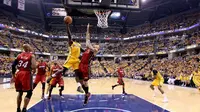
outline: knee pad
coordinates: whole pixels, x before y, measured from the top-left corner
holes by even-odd
[[[32,91],[28,91],[26,97],[26,98],[30,99],[32,96]]]
[[[45,83],[42,83],[42,89],[45,89]]]
[[[61,86],[60,91],[63,91],[64,90],[64,86]]]

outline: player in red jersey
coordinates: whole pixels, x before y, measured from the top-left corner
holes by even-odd
[[[90,28],[89,23],[87,27],[86,40],[86,45],[87,49],[85,51],[82,56],[81,61],[79,65],[79,71],[81,72],[79,78],[80,80],[81,78],[81,84],[83,89],[85,93],[85,97],[84,104],[85,106],[88,102],[89,98],[91,94],[89,92],[88,82],[89,78],[90,70],[90,64],[91,60],[97,53],[99,49],[99,45],[91,45],[90,41],[90,37],[89,28]]]
[[[125,84],[123,80],[123,78],[125,74],[123,68],[124,67],[120,67],[117,69],[118,77],[118,83],[117,81],[118,84],[112,86],[113,91],[115,87],[118,86],[122,85],[123,90],[123,94],[127,94],[125,91]]]
[[[32,95],[32,77],[31,73],[35,73],[36,67],[36,62],[35,57],[31,52],[32,48],[28,44],[24,44],[23,46],[24,52],[23,52],[17,56],[17,57],[13,63],[12,66],[12,81],[16,82],[15,83],[15,87],[17,92],[18,92],[17,101],[17,112],[21,112],[21,109],[20,109],[22,98],[23,92],[27,92],[27,94],[24,100],[24,105],[22,111],[22,112],[26,112],[27,111],[26,109],[28,105]],[[16,70],[18,69],[18,71],[16,74]]]
[[[41,82],[42,86],[42,100],[44,97],[45,88],[46,74],[46,69],[48,66],[46,62],[45,63],[42,57],[41,57],[39,62],[37,66],[37,74],[33,85],[33,89],[36,87],[39,82]]]
[[[64,81],[62,77],[62,73],[57,74],[55,75],[56,72],[63,69],[62,66],[61,66],[56,62],[54,62],[54,64],[51,68],[50,74],[52,74],[51,78],[52,76],[52,78],[49,83],[50,85],[49,94],[48,99],[51,99],[51,94],[54,87],[56,87],[57,83],[59,85],[60,89],[59,90],[59,94],[61,97],[62,98],[63,98],[62,93],[62,92],[64,89]]]

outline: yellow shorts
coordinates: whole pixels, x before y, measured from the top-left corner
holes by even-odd
[[[155,80],[157,79],[153,80],[153,83],[152,81],[151,85],[156,86],[162,86],[164,82],[164,80]]]
[[[79,59],[70,59],[66,61],[63,66],[64,67],[68,68],[68,69],[72,67],[73,70],[79,69],[79,65],[80,61]]]

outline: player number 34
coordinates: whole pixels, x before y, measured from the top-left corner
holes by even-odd
[[[21,60],[20,59],[18,66],[19,67],[21,67],[26,68],[28,64],[28,61],[24,62]]]

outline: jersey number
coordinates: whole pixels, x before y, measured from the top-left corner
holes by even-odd
[[[21,67],[26,68],[28,64],[28,61],[24,62],[21,60],[20,59],[18,66],[19,67]]]

